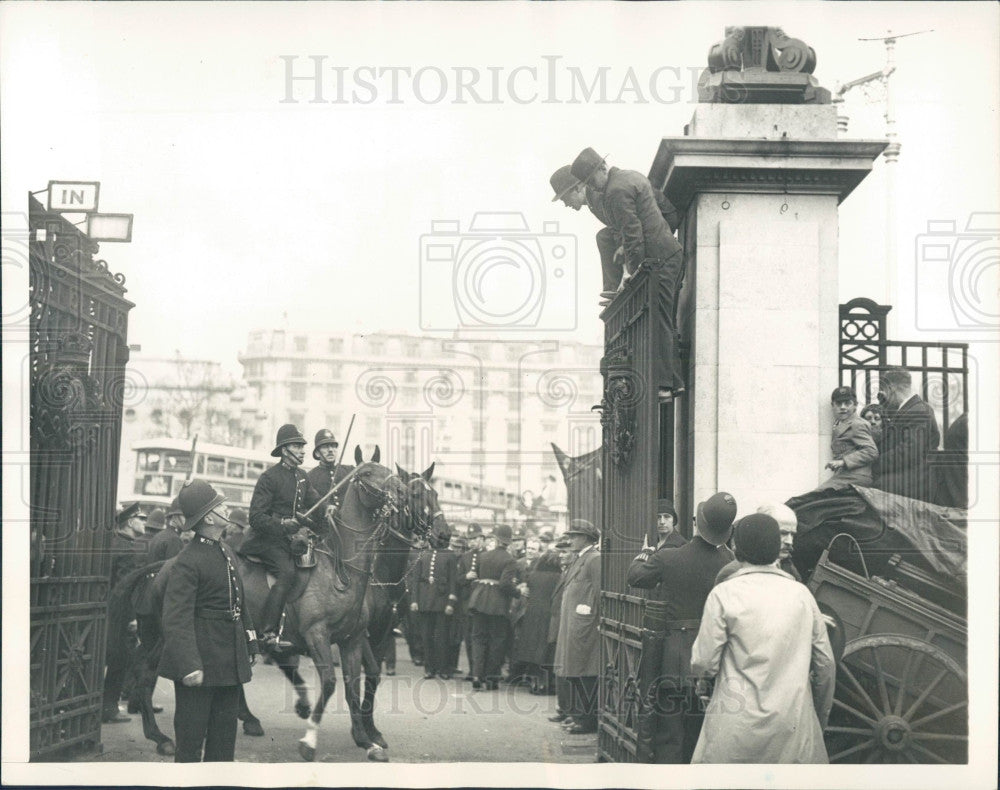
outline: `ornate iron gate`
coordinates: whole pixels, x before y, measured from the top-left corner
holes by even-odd
[[[62,759],[72,753],[99,750],[109,571],[108,548],[114,519],[123,399],[126,393],[127,315],[133,304],[124,299],[124,276],[110,273],[104,261],[92,259],[98,246],[58,214],[49,214],[37,200],[29,196],[30,258],[30,514],[31,536],[30,577],[30,754],[32,760]]]
[[[603,451],[603,479],[602,588],[600,624],[603,672],[600,681],[598,751],[602,760],[618,762],[650,762],[652,758],[651,738],[642,701],[658,667],[648,669],[650,632],[642,627],[646,597],[630,594],[626,579],[628,566],[654,525],[656,497],[671,495],[672,481],[667,456],[672,457],[672,444],[664,444],[661,424],[672,425],[672,409],[659,404],[656,387],[652,386],[654,314],[656,290],[645,271],[638,272],[627,291],[613,300],[602,315],[605,325],[605,354],[601,368],[604,379],[604,398],[602,402]]]

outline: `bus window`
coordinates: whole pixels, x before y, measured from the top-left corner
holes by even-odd
[[[254,480],[258,479],[264,470],[265,466],[264,462],[254,461],[249,461],[247,464],[246,477],[250,480]]]
[[[198,454],[196,460],[196,474],[204,474],[205,456]]]
[[[205,475],[210,476],[225,476],[226,470],[226,462],[224,458],[220,457],[208,457],[207,459]]]
[[[160,471],[160,454],[157,452],[152,452],[140,451],[138,455],[138,467],[139,471],[156,472]]]
[[[170,452],[163,455],[163,472],[180,472],[185,473],[191,470],[190,457],[189,453],[178,453]]]
[[[245,463],[241,460],[228,460],[226,466],[226,477],[243,479],[245,475]]]

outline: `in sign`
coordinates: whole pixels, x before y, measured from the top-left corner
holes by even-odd
[[[97,210],[100,184],[99,182],[80,181],[50,181],[48,187],[48,210],[53,211],[78,212],[92,212]]]

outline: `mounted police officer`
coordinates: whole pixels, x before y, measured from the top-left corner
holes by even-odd
[[[175,710],[176,762],[233,761],[241,684],[248,682],[251,676],[250,650],[255,648],[255,636],[249,614],[243,610],[243,588],[234,555],[220,539],[228,521],[223,497],[205,481],[193,480],[182,489],[178,497],[187,527],[195,532],[193,539],[176,558],[166,579],[162,619],[164,646],[158,672],[175,683]]]
[[[309,482],[318,495],[322,497],[334,486],[339,483],[349,474],[350,470],[338,465],[337,452],[340,444],[331,430],[324,428],[316,433],[312,457],[320,463],[306,475]],[[330,503],[338,508],[340,500],[338,494],[334,494]]]
[[[257,481],[251,501],[249,514],[250,532],[242,547],[241,554],[259,557],[276,577],[276,582],[270,590],[262,612],[263,646],[272,651],[286,649],[292,644],[279,638],[281,619],[288,593],[295,581],[296,567],[289,539],[304,527],[315,529],[322,534],[325,530],[323,514],[316,514],[310,520],[302,516],[320,499],[300,467],[304,459],[306,441],[296,426],[288,424],[279,427],[272,455],[281,461],[261,474]]]

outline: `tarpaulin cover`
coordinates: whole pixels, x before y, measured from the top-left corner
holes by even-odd
[[[895,531],[917,550],[926,564],[936,572],[965,583],[967,571],[967,536],[966,531],[967,511],[945,507],[888,493],[877,489],[852,486],[845,489],[812,492],[789,500],[787,504],[795,511],[799,521],[798,532],[805,533],[823,526],[832,526],[838,531],[848,532],[862,543],[878,540],[887,529]]]

